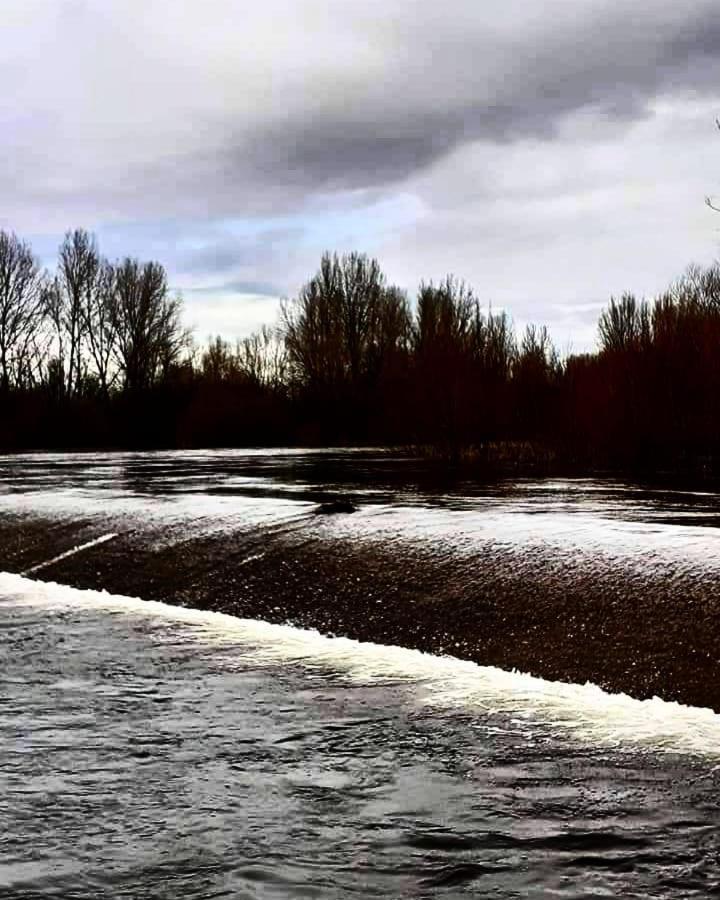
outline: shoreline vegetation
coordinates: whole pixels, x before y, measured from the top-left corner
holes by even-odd
[[[103,258],[93,236],[80,229],[67,233],[59,249],[56,271],[43,271],[30,246],[13,233],[0,231],[0,451],[286,446],[382,446],[400,448],[415,456],[497,474],[621,474],[715,479],[720,468],[720,267],[691,268],[661,295],[647,302],[629,294],[611,299],[599,318],[597,351],[560,357],[544,326],[530,325],[518,336],[507,313],[486,310],[468,285],[450,276],[438,284],[422,282],[415,299],[387,281],[377,261],[360,254],[323,256],[319,269],[294,298],[281,302],[277,326],[267,327],[232,345],[218,336],[199,346],[182,323],[182,299],[171,295],[163,265],[128,258],[112,263]]]

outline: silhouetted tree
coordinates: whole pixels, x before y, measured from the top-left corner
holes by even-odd
[[[114,307],[116,300],[116,270],[107,260],[101,260],[92,282],[84,294],[80,310],[81,314],[82,331],[93,368],[93,372],[98,381],[102,396],[107,397],[118,375],[118,370],[114,363],[117,341],[117,327]]]
[[[342,423],[344,430],[355,431],[364,426],[373,414],[379,383],[384,373],[388,374],[409,332],[408,310],[404,295],[397,288],[389,287],[377,261],[360,254],[342,256],[324,254],[318,273],[301,289],[296,299],[282,306],[281,331],[287,353],[287,371],[297,393],[302,397],[309,415],[327,422]]]
[[[210,340],[201,355],[200,364],[200,373],[206,381],[217,384],[230,381],[237,377],[238,371],[237,358],[228,342],[218,335]]]
[[[0,446],[9,447],[232,445],[349,441],[429,444],[448,458],[460,458],[468,448],[490,461],[557,458],[579,466],[597,465],[646,471],[720,472],[720,266],[692,267],[656,299],[638,301],[632,293],[612,298],[598,320],[598,352],[560,359],[544,327],[528,325],[518,342],[509,316],[482,309],[470,286],[450,276],[438,284],[422,282],[415,303],[386,281],[377,261],[360,254],[324,255],[319,269],[292,301],[282,304],[280,328],[264,328],[232,344],[218,336],[191,358],[189,335],[181,323],[181,301],[169,295],[166,272],[159,263],[127,259],[114,265],[103,259],[92,236],[78,228],[65,234],[53,278],[41,272],[29,246],[12,233],[0,232]]]
[[[277,330],[265,326],[238,342],[236,356],[237,368],[252,383],[262,388],[281,388],[286,384],[288,371],[288,356],[282,336]]]
[[[608,308],[601,313],[598,326],[601,350],[605,352],[624,352],[636,349],[642,344],[646,344],[649,338],[649,331],[650,323],[647,304],[638,302],[633,294],[625,293],[618,302],[612,297]]]
[[[421,283],[418,295],[413,347],[417,376],[418,395],[416,401],[419,419],[425,437],[445,445],[449,452],[454,453],[467,436],[480,402],[477,392],[478,361],[484,339],[484,323],[478,303],[471,290],[463,283],[449,277],[437,286],[432,283]]]
[[[528,324],[522,337],[513,372],[516,428],[519,435],[526,439],[549,438],[557,428],[555,392],[561,372],[559,359],[546,326],[539,327],[533,324]]]
[[[141,263],[129,257],[116,267],[111,322],[115,335],[115,351],[125,391],[136,393],[153,385],[157,379],[167,375],[172,365],[178,362],[184,349],[188,346],[189,335],[181,323],[181,303],[179,299],[169,297],[165,268],[155,262]]]
[[[68,396],[76,396],[80,393],[85,373],[83,356],[84,342],[87,335],[87,321],[86,312],[92,305],[92,296],[96,288],[96,281],[101,268],[101,260],[94,237],[81,228],[67,233],[59,249],[58,269],[53,290],[49,298],[52,318],[57,331],[58,345],[58,357],[62,362],[65,378],[65,390]]]
[[[18,385],[23,383],[23,373],[31,364],[28,358],[32,351],[34,340],[42,324],[44,279],[30,247],[14,234],[0,231],[0,390],[6,394],[12,383]]]

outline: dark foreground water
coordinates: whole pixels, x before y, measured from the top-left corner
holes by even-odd
[[[572,672],[590,672],[645,695],[717,697],[719,678],[720,499],[713,493],[662,491],[601,481],[516,481],[483,485],[380,454],[273,452],[52,456],[0,457],[0,900],[46,898],[538,897],[720,897],[720,716],[708,709],[606,693],[590,684],[562,684],[475,663],[494,660],[573,681]],[[315,517],[315,504],[341,495],[361,507],[353,516]],[[283,624],[288,621],[373,640],[364,644]],[[385,645],[402,642],[466,656],[465,661]],[[128,593],[173,600],[189,609],[115,596]],[[111,591],[100,593],[32,580],[39,578]],[[241,618],[194,610],[197,605],[239,613]]]
[[[720,806],[716,768],[720,752],[720,717],[705,711],[605,695],[591,687],[563,686],[406,650],[364,645],[301,631],[0,576],[2,702],[0,706],[0,898],[255,898],[274,897],[705,897],[719,892]]]

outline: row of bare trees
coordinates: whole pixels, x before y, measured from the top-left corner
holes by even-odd
[[[546,330],[530,326],[518,345],[511,322],[504,313],[485,312],[470,287],[450,276],[440,283],[422,283],[414,305],[398,287],[388,284],[377,261],[355,253],[343,257],[324,255],[319,270],[292,301],[283,303],[280,328],[287,356],[290,388],[304,398],[306,412],[340,425],[345,434],[377,430],[377,419],[382,419],[385,434],[397,439],[437,442],[450,446],[479,440],[501,431],[509,434],[514,427],[511,392],[529,408],[524,395],[534,393],[533,419],[542,419],[542,404],[559,372],[559,361]]]
[[[270,333],[258,357],[266,360],[271,347],[273,378],[258,379],[292,405],[299,432],[319,441],[366,439],[408,443],[428,443],[452,453],[469,444],[533,442],[552,446],[555,457],[578,463],[653,469],[677,466],[720,469],[720,267],[691,268],[661,296],[642,302],[629,293],[611,301],[598,320],[598,352],[560,358],[545,327],[529,325],[519,338],[506,314],[485,310],[469,286],[453,278],[422,284],[413,304],[401,289],[388,283],[376,261],[355,253],[344,257],[325,254],[319,268],[294,299],[282,304],[279,331]],[[235,373],[259,368],[243,362],[238,352]]]
[[[236,341],[234,345],[220,336],[210,338],[205,348],[196,356],[198,363],[196,372],[199,378],[211,385],[240,383],[247,384],[260,388],[282,391],[286,388],[289,370],[288,358],[283,341],[278,329],[264,326],[246,338]]]
[[[126,259],[113,264],[101,256],[94,237],[80,229],[67,233],[59,249],[56,272],[43,271],[30,246],[15,234],[0,230],[0,390],[47,388],[59,398],[75,398],[94,393],[107,398],[114,387],[129,392],[142,391],[164,376],[179,361],[190,338],[181,323],[181,301],[169,293],[166,272],[159,263]]]
[[[161,264],[127,259],[112,263],[102,257],[92,236],[78,229],[64,236],[54,273],[44,272],[28,245],[13,234],[0,231],[0,444],[12,446],[89,445],[227,445],[358,442],[424,444],[454,455],[466,446],[515,445],[551,446],[556,458],[577,463],[655,469],[680,463],[720,469],[720,267],[693,268],[657,298],[648,302],[627,294],[611,301],[600,317],[598,352],[560,358],[545,328],[531,325],[518,337],[507,314],[484,308],[470,287],[455,278],[422,283],[414,300],[386,279],[377,261],[360,254],[323,256],[318,270],[293,298],[281,304],[279,322],[233,344],[218,336],[196,351],[182,322],[180,299],[171,296]]]
[[[720,457],[720,267],[715,265],[708,268],[692,267],[667,290],[648,303],[628,293],[610,303],[599,319],[600,353],[590,358],[591,368],[602,382],[600,417],[605,433],[594,438],[596,443],[606,442],[612,455],[632,447],[636,458],[704,459],[706,465],[714,466]]]
[[[433,369],[436,378],[449,368],[456,368],[460,360],[477,363],[506,377],[518,353],[509,319],[504,315],[484,314],[478,300],[465,284],[449,276],[442,284],[421,283],[414,311],[402,289],[388,284],[377,262],[357,253],[341,257],[325,254],[318,272],[301,290],[297,298],[282,306],[281,329],[289,359],[290,373],[294,381],[312,389],[325,390],[376,381],[401,360],[406,365],[411,357],[422,367]]]

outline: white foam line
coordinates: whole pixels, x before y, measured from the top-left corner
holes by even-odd
[[[253,554],[241,561],[239,565],[245,565],[251,562],[256,561],[262,559],[266,555],[265,552],[260,552],[262,553]]]
[[[109,533],[93,540],[73,548],[48,560],[34,566],[21,573],[22,577],[32,574],[83,551],[104,543],[118,536],[117,533]]]
[[[476,709],[482,719],[499,712],[524,723],[523,731],[537,724],[602,746],[720,757],[720,716],[709,709],[687,706],[658,699],[638,700],[623,694],[611,694],[590,683],[584,685],[553,682],[515,671],[507,671],[449,657],[437,657],[401,647],[377,645],[344,638],[330,638],[313,631],[137,599],[29,580],[14,574],[0,573],[0,597],[23,605],[77,610],[102,609],[193,626],[187,639],[207,644],[218,644],[224,658],[258,664],[298,663],[309,668],[329,668],[356,682],[401,681],[414,686],[420,703],[448,708]]]

